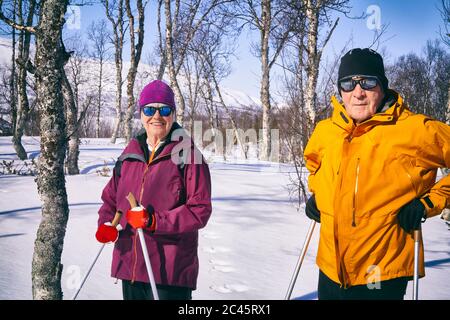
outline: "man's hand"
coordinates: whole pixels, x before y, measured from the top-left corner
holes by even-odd
[[[126,218],[128,222],[132,227],[136,229],[141,228],[148,228],[152,231],[155,231],[154,210],[150,204],[147,208],[140,207],[136,207],[131,209],[127,211]]]
[[[319,223],[320,223],[320,212],[317,207],[315,199],[315,195],[312,195],[308,200],[306,204],[305,211],[307,216],[311,219]]]
[[[113,243],[118,240],[119,233],[116,227],[114,226],[109,222],[99,226],[95,236],[97,240],[101,243],[107,243],[111,242]]]
[[[397,216],[399,224],[406,232],[410,232],[412,230],[419,230],[421,225],[422,219],[426,217],[426,213],[424,204],[418,199],[414,199],[401,208]]]

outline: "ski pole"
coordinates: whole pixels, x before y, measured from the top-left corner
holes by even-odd
[[[418,300],[419,279],[419,252],[421,235],[421,231],[420,229],[418,230],[414,230],[414,266],[413,287],[413,295],[412,299],[414,300]]]
[[[154,300],[159,300],[159,296],[157,290],[153,272],[148,253],[148,251],[145,240],[144,235],[142,228],[138,228],[137,230],[139,237],[146,267],[151,286],[152,291]],[[130,191],[127,197],[126,197],[128,200],[132,209],[137,207],[137,203],[135,197]]]
[[[301,267],[308,248],[311,239],[313,234],[316,223],[316,221],[312,220],[302,249],[293,275],[290,283],[288,289],[285,299],[286,300],[290,300],[293,289],[299,273]]]
[[[100,248],[83,279],[80,283],[75,293],[72,298],[72,300],[75,300],[81,289],[88,277],[92,269],[101,253],[104,248],[106,243],[103,243],[100,247]],[[120,231],[121,227],[119,224],[120,219],[122,215],[122,211],[117,211],[111,225],[115,227]]]

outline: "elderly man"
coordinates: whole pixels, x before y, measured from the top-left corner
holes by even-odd
[[[303,154],[310,174],[308,183],[312,195],[306,205],[306,216],[321,223],[317,262],[319,269],[318,299],[403,299],[408,281],[413,277],[414,243],[412,231],[417,230],[425,219],[437,215],[445,208],[450,206],[450,176],[444,177],[436,184],[436,172],[439,167],[450,167],[450,126],[423,115],[415,114],[409,110],[398,93],[388,88],[382,57],[372,49],[352,49],[342,57],[338,77],[338,88],[342,101],[332,98],[333,112],[332,117],[318,123]],[[420,277],[424,276],[423,245],[420,249]]]

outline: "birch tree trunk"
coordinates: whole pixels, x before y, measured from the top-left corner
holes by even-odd
[[[14,147],[18,156],[22,160],[27,159],[27,154],[21,142],[21,139],[24,133],[25,125],[27,121],[29,112],[29,102],[27,92],[27,70],[26,66],[28,62],[31,36],[31,34],[24,30],[20,30],[17,64],[17,97],[18,99],[16,124],[13,139]],[[29,3],[29,9],[25,24],[27,26],[32,26],[35,8],[35,1],[31,0]],[[18,22],[21,26],[24,24],[23,13],[23,0],[18,0]]]
[[[260,97],[263,109],[263,113],[262,126],[263,136],[260,156],[261,160],[269,160],[271,149],[270,151],[271,143],[270,118],[271,109],[270,96],[270,78],[269,55],[269,42],[271,23],[271,5],[270,0],[263,0],[261,3],[262,14],[261,19],[261,72],[262,76],[261,81]]]
[[[68,147],[67,152],[66,163],[67,173],[70,175],[74,175],[79,174],[78,160],[79,152],[79,145],[78,120],[78,110],[75,97],[72,88],[65,72],[63,70],[62,77],[62,90],[66,108],[66,112],[67,132],[66,136],[68,140]]]
[[[61,257],[69,210],[68,206],[64,175],[64,162],[66,147],[65,123],[63,105],[63,99],[61,91],[62,75],[64,60],[60,49],[62,28],[64,23],[64,17],[69,0],[48,0],[41,2],[39,22],[36,32],[36,83],[40,117],[41,117],[40,128],[41,135],[37,182],[38,190],[42,203],[42,219],[37,232],[32,264],[32,294],[34,299],[62,299],[61,278],[62,270]]]
[[[221,156],[222,156],[223,160],[227,160],[226,159],[223,147],[223,137],[221,141],[217,141],[220,137],[218,115],[217,108],[215,107],[210,80],[209,78],[204,80],[204,88],[206,88],[206,92],[203,93],[206,107],[208,113],[209,119],[211,126],[212,136],[213,136],[215,152]]]
[[[110,11],[109,1],[107,0],[104,3],[106,11],[106,14],[113,27],[114,38],[115,54],[116,78],[116,92],[115,101],[116,115],[113,132],[111,138],[110,142],[115,143],[120,131],[120,127],[123,118],[122,113],[122,76],[123,62],[122,58],[123,48],[124,39],[123,0],[118,1],[117,15],[117,19],[115,21],[112,14]],[[115,10],[111,7],[111,11]]]
[[[137,0],[138,18],[138,29],[135,31],[134,23],[135,19],[131,11],[130,0],[125,0],[126,10],[129,21],[130,45],[131,50],[130,61],[130,68],[127,77],[127,93],[128,101],[125,122],[125,138],[128,143],[132,137],[132,131],[133,117],[135,110],[134,86],[137,70],[141,56],[144,38],[144,8],[141,0]],[[138,37],[138,41],[136,45],[135,34],[136,32]]]
[[[174,58],[173,39],[171,5],[171,0],[165,0],[165,9],[166,31],[166,56],[170,82],[171,87],[174,92],[177,104],[177,122],[184,127],[185,101],[178,83],[176,70]]]
[[[17,83],[16,80],[16,30],[12,27],[12,44],[11,67],[11,73],[9,87],[10,85],[10,98],[12,122],[12,126],[13,136],[12,138],[13,146],[19,159],[23,160],[27,158],[27,155],[21,143],[21,139],[22,135],[17,135],[17,120],[19,117],[19,110],[17,101],[16,88]],[[16,19],[17,9],[17,1],[13,1],[13,22],[15,23]]]
[[[102,87],[103,77],[103,56],[100,56],[99,65],[99,78],[97,90],[97,99],[96,120],[96,138],[100,138],[100,119],[102,103],[102,91],[103,85]]]
[[[307,70],[307,84],[305,98],[305,107],[309,120],[309,122],[312,126],[315,122],[316,112],[315,114],[316,91],[318,74],[317,51],[318,30],[319,20],[319,9],[321,6],[321,0],[317,0],[315,5],[312,0],[306,0],[306,16],[309,22],[307,46],[308,50],[308,58],[306,72]]]
[[[449,125],[450,125],[450,84],[449,82],[448,91],[447,105],[446,120],[446,124]]]
[[[158,80],[162,80],[166,69],[167,63],[166,47],[163,44],[163,38],[161,30],[161,16],[162,4],[163,0],[158,0],[158,4],[157,25],[158,31],[159,49],[161,57],[160,64],[158,70],[157,78]]]

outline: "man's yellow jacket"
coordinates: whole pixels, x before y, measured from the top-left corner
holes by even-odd
[[[413,277],[414,241],[412,234],[405,232],[398,224],[397,215],[401,207],[416,198],[421,199],[428,196],[433,204],[433,209],[423,200],[428,218],[438,214],[445,208],[450,206],[450,176],[443,177],[436,184],[437,168],[450,167],[450,126],[423,115],[415,114],[408,109],[400,96],[395,93],[396,101],[386,110],[373,116],[360,124],[355,125],[343,106],[333,96],[332,103],[334,109],[332,117],[318,123],[305,149],[304,155],[307,167],[310,173],[308,182],[310,191],[315,195],[317,206],[321,213],[320,239],[317,257],[317,265],[329,278],[345,287],[368,284],[400,277]],[[420,250],[420,276],[424,276],[423,244]]]

